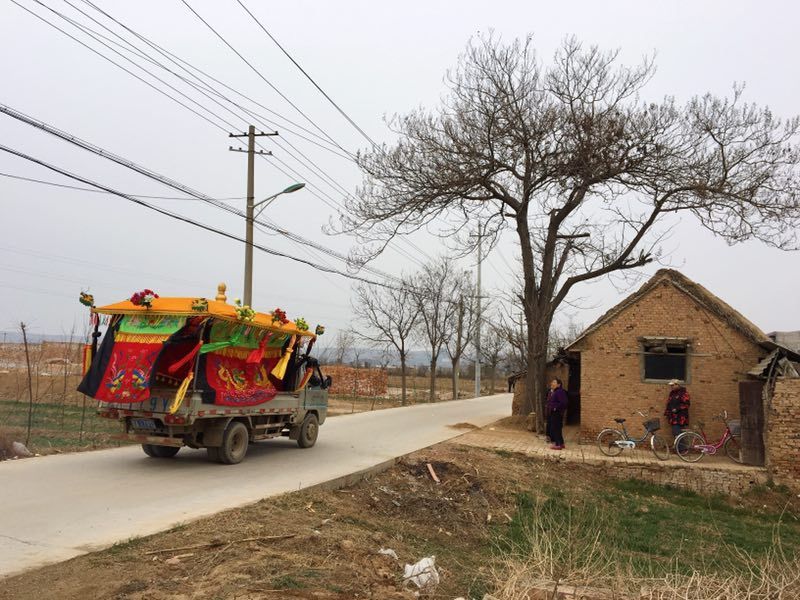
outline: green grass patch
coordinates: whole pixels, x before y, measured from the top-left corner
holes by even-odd
[[[502,555],[528,556],[548,552],[573,568],[589,568],[591,561],[602,555],[620,565],[628,565],[632,573],[645,577],[662,577],[669,574],[690,574],[697,569],[707,573],[745,572],[750,558],[758,559],[775,550],[777,542],[787,558],[800,557],[800,526],[795,516],[775,511],[755,511],[735,506],[720,496],[705,497],[693,492],[631,480],[601,484],[590,493],[574,494],[552,487],[541,488],[537,493],[518,494],[516,512],[512,522],[497,536],[497,547]],[[597,548],[595,556],[587,548]]]

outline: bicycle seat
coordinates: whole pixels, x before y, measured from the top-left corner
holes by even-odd
[[[625,422],[627,420],[623,418],[616,418],[613,420],[617,423],[621,424]]]

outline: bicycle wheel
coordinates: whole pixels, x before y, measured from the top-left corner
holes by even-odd
[[[736,463],[743,463],[743,457],[741,443],[740,439],[737,437],[731,437],[724,443],[724,449],[728,457]]]
[[[620,431],[608,428],[601,431],[597,438],[597,443],[600,450],[605,456],[618,456],[622,451],[622,447],[619,446],[614,442],[626,440],[624,436]]]
[[[670,452],[668,444],[665,439],[653,433],[650,440],[651,449],[658,460],[668,460]]]
[[[686,431],[675,437],[674,448],[677,455],[684,461],[693,463],[698,461],[705,455],[701,448],[705,445],[705,441],[701,435],[693,431]]]

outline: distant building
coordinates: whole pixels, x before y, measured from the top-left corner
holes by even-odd
[[[800,352],[800,331],[776,331],[766,334],[770,339],[777,344],[791,349],[797,352]]]

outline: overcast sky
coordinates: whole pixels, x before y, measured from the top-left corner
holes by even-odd
[[[729,94],[734,82],[746,82],[746,100],[769,106],[780,117],[798,113],[798,4],[791,2],[347,2],[245,2],[268,30],[374,140],[392,142],[383,116],[436,105],[444,90],[443,77],[472,35],[492,28],[508,40],[533,33],[539,56],[548,60],[565,35],[620,51],[629,64],[654,51],[659,72],[644,93],[655,101],[670,93],[682,101],[698,93]],[[90,290],[100,304],[118,301],[147,286],[162,295],[213,297],[218,282],[227,281],[230,299],[242,294],[242,244],[170,219],[115,196],[52,187],[0,176],[0,330],[10,330],[23,320],[38,334],[83,330],[88,315],[77,299],[80,290]],[[244,130],[248,122],[193,92],[192,97],[215,112],[204,120],[12,3],[0,2],[0,102],[216,198],[244,207],[246,155],[228,151],[227,131]],[[323,98],[234,0],[188,0],[190,5],[307,116],[300,114],[216,37],[180,0],[131,2],[96,0],[96,4],[127,26],[281,116],[276,116],[240,97],[238,101],[276,122],[281,139],[261,138],[274,157],[256,160],[256,198],[266,197],[299,180],[308,184],[305,190],[278,198],[263,214],[283,227],[345,254],[354,241],[325,235],[321,229],[335,214],[335,209],[361,180],[356,165],[331,151],[331,139],[351,153],[368,143]],[[725,300],[766,331],[800,329],[798,257],[751,242],[730,248],[686,217],[666,245],[669,263]],[[266,312],[280,305],[291,317],[326,324],[331,335],[350,324],[350,280],[256,251],[253,307]],[[176,197],[179,193],[0,114],[0,142],[126,193]],[[566,307],[559,319],[587,325],[632,290],[603,280],[577,290],[578,308]],[[374,266],[393,274],[414,270],[417,261],[444,251],[437,239],[418,234],[411,245],[397,242]],[[244,232],[243,220],[195,200],[153,200],[147,201],[241,236]],[[489,296],[510,287],[517,261],[511,234],[486,260],[482,276]],[[15,0],[201,113],[200,108],[88,38],[38,3]],[[80,186],[21,159],[0,152],[0,173]],[[342,264],[274,235],[257,232],[257,243],[340,269]],[[65,2],[46,0],[44,4],[111,36]],[[105,25],[123,32],[81,0],[69,0]],[[148,68],[184,93],[188,88],[152,65]],[[659,267],[654,265],[640,272],[643,279]]]

